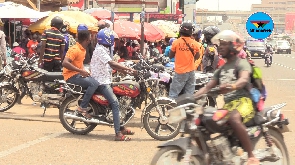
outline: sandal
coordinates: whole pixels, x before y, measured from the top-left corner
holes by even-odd
[[[79,107],[76,111],[76,113],[80,114],[81,115],[85,118],[88,119],[92,119],[92,116],[89,114],[87,109],[84,109]]]
[[[117,136],[115,137],[115,141],[130,141],[131,139],[131,138],[125,135],[121,135],[123,136]]]
[[[124,135],[134,135],[136,133],[130,130],[125,128],[126,129],[121,130],[121,133]]]
[[[260,163],[259,159],[258,159],[254,157],[250,157],[252,158],[248,158],[247,165],[260,165]]]

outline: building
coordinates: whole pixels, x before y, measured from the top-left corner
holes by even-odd
[[[278,25],[275,27],[279,27],[278,31],[283,31],[281,30],[285,28],[285,21],[286,13],[294,12],[295,10],[295,0],[261,0],[261,4],[252,4],[251,10],[254,12],[263,11],[267,13],[271,16],[274,21],[275,25]]]

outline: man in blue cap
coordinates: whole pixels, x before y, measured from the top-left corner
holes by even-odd
[[[92,46],[91,42],[91,40],[89,44],[86,48],[86,53],[85,58],[83,62],[84,66],[87,67],[89,66],[91,59],[94,49]],[[77,33],[79,33],[81,31],[87,30],[88,32],[88,28],[87,25],[83,24],[79,24],[77,28]]]

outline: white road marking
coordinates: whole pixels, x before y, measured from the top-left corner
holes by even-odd
[[[293,56],[288,55],[284,54],[279,54],[277,55],[282,56],[290,58],[295,59],[295,57]],[[275,54],[275,56],[276,56],[276,55]]]
[[[295,70],[295,68],[292,68],[285,65],[274,62],[273,63],[273,64],[286,68],[291,70]]]
[[[63,134],[65,132],[59,132],[61,133],[56,133],[46,136],[42,137],[38,139],[34,140],[28,142],[11,148],[7,150],[3,151],[0,152],[0,158],[2,158],[19,151],[37,144],[51,139],[59,136]]]
[[[267,81],[295,81],[295,79],[264,79]]]

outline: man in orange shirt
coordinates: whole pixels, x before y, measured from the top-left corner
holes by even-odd
[[[36,49],[38,44],[37,38],[39,37],[35,34],[34,34],[31,41],[30,39],[27,45],[28,51],[28,56],[30,59],[33,55],[34,54],[36,53]]]
[[[88,76],[91,74],[84,70],[83,62],[85,58],[86,54],[86,49],[89,44],[91,40],[91,36],[89,31],[86,29],[78,32],[78,41],[75,46],[70,47],[63,61],[62,66],[64,67],[63,71],[63,75],[66,82],[78,85],[80,85],[82,88],[87,89],[85,93],[82,101],[80,105],[77,110],[77,112],[84,116],[86,118],[90,120],[91,116],[88,112],[87,108],[92,96],[98,87],[99,83],[94,79]]]
[[[175,58],[175,74],[170,85],[169,96],[172,99],[176,99],[181,91],[184,89],[184,92],[189,94],[193,94],[195,90],[195,84],[196,80],[195,75],[195,61],[199,59],[200,57],[200,50],[199,43],[193,39],[191,37],[194,30],[194,26],[189,22],[185,22],[180,26],[180,30],[179,33],[181,37],[176,40],[172,43],[171,50],[169,55],[170,59]]]

